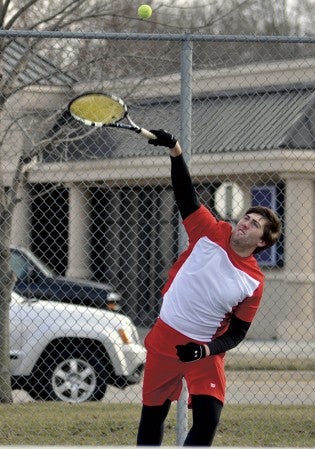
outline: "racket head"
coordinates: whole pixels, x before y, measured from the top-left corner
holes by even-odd
[[[71,101],[68,106],[68,110],[73,118],[89,126],[95,126],[97,127],[113,125],[123,119],[128,114],[127,107],[123,100],[116,96],[104,93],[88,92],[78,96]]]

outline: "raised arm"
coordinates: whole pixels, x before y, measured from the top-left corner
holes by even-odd
[[[148,140],[150,144],[168,147],[171,161],[171,174],[172,184],[176,202],[180,213],[183,220],[200,207],[200,203],[197,197],[188,168],[183,156],[181,147],[179,143],[173,135],[163,130],[151,130],[157,137],[157,139]]]

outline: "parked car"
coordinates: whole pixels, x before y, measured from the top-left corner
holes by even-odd
[[[17,280],[14,286],[13,291],[27,298],[35,298],[45,300],[50,300],[88,306],[116,311],[122,310],[120,304],[121,296],[110,284],[100,283],[87,280],[73,278],[57,275],[42,262],[30,251],[25,248],[18,246],[11,246],[11,267],[15,274]]]
[[[129,318],[119,313],[90,307],[25,298],[13,292],[10,311],[10,351],[12,388],[26,390],[33,399],[62,401],[70,403],[77,403],[93,400],[98,401],[104,397],[108,384],[121,388],[140,382],[145,360],[145,348],[141,345],[137,329]]]

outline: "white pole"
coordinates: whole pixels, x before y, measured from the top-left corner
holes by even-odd
[[[187,34],[186,39],[182,42],[181,57],[181,102],[180,106],[181,110],[181,127],[180,140],[184,158],[189,167],[191,156],[191,132],[192,86],[192,49],[193,45]],[[181,394],[177,404],[177,422],[176,431],[177,445],[182,446],[187,435],[188,423],[188,411],[187,407],[188,395],[186,384],[183,379],[183,386]],[[182,225],[180,223],[179,230],[179,252],[182,252],[187,243],[186,233]]]

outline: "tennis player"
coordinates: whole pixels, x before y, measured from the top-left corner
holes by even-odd
[[[168,279],[162,291],[163,301],[158,319],[146,337],[145,342],[147,353],[142,396],[143,404],[136,445],[162,445],[164,423],[172,402],[179,398],[182,388],[182,377],[186,380],[189,397],[189,405],[192,409],[192,426],[184,442],[184,446],[211,446],[220,417],[225,397],[225,384],[224,361],[225,352],[237,346],[244,338],[257,311],[263,293],[264,277],[253,254],[273,245],[280,236],[281,224],[277,215],[270,209],[261,206],[249,208],[234,228],[229,223],[217,220],[214,216],[197,198],[187,166],[184,160],[179,142],[169,133],[163,130],[151,130],[158,138],[149,140],[149,144],[164,146],[170,149],[172,183],[176,200],[189,241],[187,248],[170,269]]]

